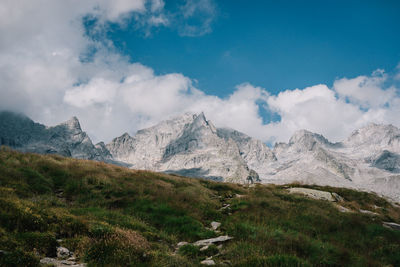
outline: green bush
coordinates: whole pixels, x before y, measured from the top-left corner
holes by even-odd
[[[199,257],[201,253],[199,247],[191,244],[186,244],[188,245],[184,245],[179,248],[179,254],[186,256],[190,258],[195,258]]]
[[[212,256],[215,255],[219,253],[219,250],[217,246],[213,244],[211,245],[209,245],[207,249],[203,251],[201,251],[201,254],[210,257],[208,256]]]
[[[131,266],[137,266],[146,262],[151,259],[146,257],[145,253],[149,248],[148,241],[135,231],[118,229],[114,231],[110,231],[110,229],[97,227],[96,230],[91,232],[94,237],[83,243],[85,253],[84,258],[86,262],[96,265]]]

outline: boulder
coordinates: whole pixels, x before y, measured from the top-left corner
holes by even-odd
[[[210,259],[208,259],[201,261],[201,264],[204,265],[209,265],[207,266],[215,265],[215,264],[214,260]]]
[[[67,248],[63,247],[59,246],[61,247],[57,247],[57,257],[62,259],[66,259],[70,257],[71,255],[72,257],[72,254]]]
[[[196,246],[205,246],[210,245],[215,243],[224,242],[233,239],[233,237],[225,236],[219,236],[219,237],[207,239],[201,240],[199,240],[194,243],[192,243]]]
[[[220,227],[221,223],[220,222],[216,222],[214,221],[212,222],[211,223],[211,227],[213,231],[214,229],[214,231],[218,229]]]
[[[288,191],[292,194],[301,194],[314,199],[323,200],[334,202],[338,201],[337,200],[330,192],[312,189],[306,188],[289,188]]]

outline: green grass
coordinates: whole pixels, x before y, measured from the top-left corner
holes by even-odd
[[[56,247],[62,245],[75,252],[79,259],[93,266],[198,266],[201,260],[218,253],[214,259],[219,264],[224,262],[236,266],[400,266],[400,233],[383,227],[381,221],[400,222],[400,210],[385,200],[373,194],[340,188],[304,186],[338,193],[346,200],[342,205],[352,210],[365,209],[380,213],[375,218],[358,212],[341,213],[331,203],[289,194],[283,186],[258,186],[251,188],[236,184],[215,182],[144,171],[137,171],[93,161],[79,160],[52,155],[25,154],[2,148],[0,152],[0,251],[0,266],[38,266],[40,257],[55,255]],[[218,235],[208,229],[211,220],[222,222],[220,235],[226,234],[235,237],[220,248],[211,245],[205,252],[192,245],[185,245],[175,252],[176,244],[181,241],[191,242]],[[219,210],[224,203],[230,205],[230,210]]]

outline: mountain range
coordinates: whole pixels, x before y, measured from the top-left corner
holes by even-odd
[[[115,138],[108,144],[103,143],[93,144],[89,136],[82,129],[76,117],[51,128],[35,122],[23,115],[5,111],[0,113],[0,145],[5,145],[20,151],[47,154],[53,153],[75,158],[102,161],[137,169],[144,169],[228,182],[249,183],[255,182],[281,184],[297,182],[301,183],[345,187],[374,192],[396,201],[400,201],[400,129],[392,125],[370,124],[353,132],[347,139],[334,144],[321,135],[304,130],[297,131],[290,139],[288,143],[277,143],[272,149],[262,142],[233,129],[215,127],[211,121],[207,120],[204,114],[185,114],[159,123],[152,127],[140,130],[133,137],[127,133]]]

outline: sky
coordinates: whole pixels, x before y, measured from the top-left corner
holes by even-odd
[[[82,127],[95,142],[102,140],[106,142],[126,132],[132,135],[138,130],[186,112],[196,113],[203,112],[218,127],[234,128],[267,143],[286,142],[295,131],[305,129],[322,134],[333,142],[343,140],[353,131],[370,123],[390,123],[400,127],[400,12],[400,1],[310,1],[178,0],[85,0],[2,0],[0,6],[0,110],[10,110],[23,113],[36,121],[49,125],[55,125],[74,116],[78,116]]]

